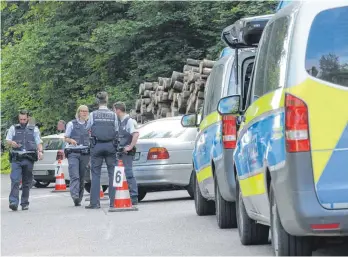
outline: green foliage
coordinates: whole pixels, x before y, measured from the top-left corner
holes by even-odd
[[[139,83],[145,80],[151,81],[156,80],[158,76],[170,76],[173,70],[181,70],[186,58],[203,58],[216,59],[224,46],[220,39],[221,30],[239,18],[252,15],[261,15],[271,12],[278,3],[274,1],[264,2],[229,2],[167,1],[97,2],[84,1],[78,2],[47,2],[27,1],[25,2],[7,2],[1,4],[2,32],[2,62],[1,69],[2,97],[2,125],[7,127],[16,121],[18,110],[22,108],[30,109],[37,121],[43,124],[41,131],[43,135],[55,132],[57,122],[61,119],[68,121],[73,118],[76,108],[81,104],[87,104],[91,109],[95,108],[95,95],[98,91],[105,90],[110,94],[110,104],[118,100],[126,102],[128,109],[133,108]]]
[[[4,152],[1,156],[1,174],[9,174],[11,171],[11,167],[9,161],[9,152],[7,151],[8,152]]]

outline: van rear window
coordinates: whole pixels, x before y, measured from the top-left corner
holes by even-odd
[[[320,79],[329,82],[343,86],[348,87],[348,17],[348,6],[344,6],[323,11],[316,16],[312,24],[310,31],[307,45],[305,66],[308,73],[312,76]]]

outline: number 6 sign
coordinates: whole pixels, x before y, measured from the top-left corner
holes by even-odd
[[[115,166],[114,172],[114,176],[113,185],[115,187],[122,187],[124,178],[124,167],[120,166]]]

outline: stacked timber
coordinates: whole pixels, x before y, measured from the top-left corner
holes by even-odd
[[[172,117],[185,114],[193,113],[197,113],[203,104],[204,100],[204,91],[207,79],[215,62],[207,59],[201,60],[195,60],[189,58],[181,71],[173,71],[170,77],[158,77],[158,81],[152,82],[144,82],[139,85],[139,97],[136,101],[132,116],[136,119],[138,123],[144,123],[147,121],[167,117]]]

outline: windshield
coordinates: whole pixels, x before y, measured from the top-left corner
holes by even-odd
[[[64,144],[65,144],[64,140],[60,138],[44,138],[42,139],[43,143],[43,149],[46,150],[62,150],[64,148]]]
[[[183,127],[182,126],[180,120],[164,120],[162,121],[157,121],[146,124],[140,128],[139,129],[140,139],[162,138],[176,138],[180,136],[187,129]]]
[[[347,20],[348,12],[348,6],[325,10],[317,15],[314,20],[311,28],[307,45],[306,60],[306,70],[311,75],[322,80],[343,86],[348,87],[348,49],[347,45],[348,39],[348,24]]]

